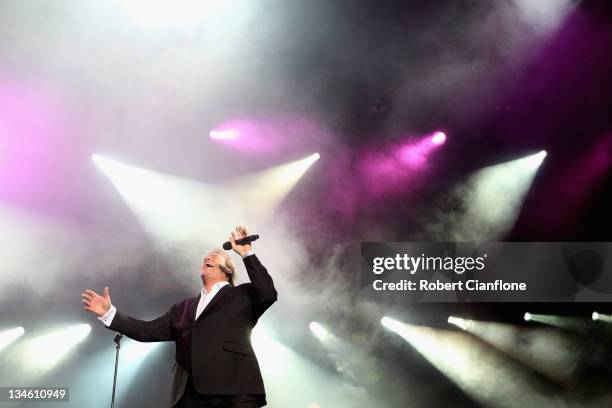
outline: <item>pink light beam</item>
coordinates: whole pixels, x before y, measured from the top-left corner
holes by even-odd
[[[214,140],[233,140],[238,139],[239,135],[239,133],[236,129],[232,129],[216,130],[216,129],[210,131],[210,138]]]

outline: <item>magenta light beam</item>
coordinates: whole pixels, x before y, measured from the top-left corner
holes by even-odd
[[[410,167],[417,168],[423,167],[426,164],[428,156],[437,148],[444,144],[447,137],[445,133],[440,131],[437,131],[415,142],[411,141],[400,148],[399,152],[399,156],[402,163]]]

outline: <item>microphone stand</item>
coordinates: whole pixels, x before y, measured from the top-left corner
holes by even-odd
[[[124,335],[120,333],[116,333],[114,339],[116,350],[116,355],[114,371],[113,387],[112,391],[111,408],[114,408],[115,395],[118,364],[119,360],[120,342],[123,336]]]

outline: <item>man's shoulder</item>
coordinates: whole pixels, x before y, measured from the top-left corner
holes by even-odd
[[[236,286],[233,288],[238,292],[247,296],[251,296],[252,293],[254,289],[253,283],[251,282],[247,282]]]
[[[198,299],[199,295],[196,296],[188,297],[181,300],[172,305],[171,310],[180,309],[182,309],[190,305]]]
[[[233,286],[231,285],[225,285],[221,290],[227,294],[225,295],[234,296],[240,296],[244,294],[248,294],[252,285],[252,283],[248,282],[246,283],[242,283],[238,285]]]

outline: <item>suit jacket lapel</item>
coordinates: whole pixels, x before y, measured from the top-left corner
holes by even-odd
[[[219,290],[210,302],[204,309],[200,315],[197,320],[199,321],[219,300],[223,295],[226,291],[226,290],[230,285],[225,285]],[[195,315],[195,310],[194,312],[194,317]],[[196,306],[197,308],[197,304],[196,302]],[[199,302],[199,297],[198,300]]]
[[[190,308],[190,321],[193,322],[195,321],[195,316],[197,311],[197,307],[199,303],[201,296],[201,291],[200,294],[192,299],[192,302]]]

